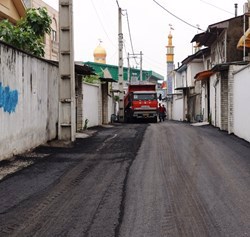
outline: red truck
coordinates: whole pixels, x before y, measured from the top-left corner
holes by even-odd
[[[131,122],[137,119],[145,119],[149,120],[153,122],[157,122],[157,114],[158,102],[157,97],[156,86],[155,84],[151,84],[147,83],[149,84],[129,84],[128,86],[128,90],[125,96],[124,101],[124,116],[125,122]]]

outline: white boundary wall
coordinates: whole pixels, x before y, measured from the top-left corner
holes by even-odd
[[[211,124],[216,127],[220,127],[221,126],[220,121],[221,113],[220,109],[221,101],[221,90],[220,79],[217,78],[216,74],[210,77],[210,104],[211,120]]]
[[[179,98],[175,95],[174,97],[173,95],[173,110],[172,119],[175,120],[179,121],[183,121],[184,116],[183,113],[184,110],[183,105],[184,101],[183,103],[183,97]]]
[[[239,137],[244,139],[249,142],[250,142],[250,125],[249,121],[250,117],[250,105],[249,107],[250,95],[249,91],[250,85],[250,66],[246,67],[246,68],[240,71],[234,75],[234,83],[233,96],[234,112],[233,114],[234,134]]]
[[[82,87],[83,99],[82,109],[83,113],[82,115],[83,121],[83,126],[84,128],[86,118],[88,120],[87,127],[92,127],[96,126],[101,125],[102,110],[101,101],[101,92],[100,85],[95,85],[83,82],[83,89]]]
[[[19,51],[0,42],[0,57],[1,61],[0,68],[0,151],[0,160],[4,159],[31,149],[49,140],[56,138],[57,134],[58,110],[58,67],[47,62]]]

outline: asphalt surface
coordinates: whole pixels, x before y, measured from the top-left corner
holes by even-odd
[[[215,237],[250,237],[250,144],[243,140],[228,134],[210,126],[191,126],[185,123],[167,121],[162,123],[150,124],[145,123],[137,124],[116,124],[112,126],[91,128],[85,134],[78,134],[78,139],[72,144],[63,144],[57,141],[53,141],[37,148],[30,152],[15,157],[10,161],[0,162],[0,236],[42,236],[70,236],[74,237],[81,236],[102,237],[106,236],[125,237],[156,237],[160,236],[183,237],[204,237],[208,236]]]
[[[210,126],[198,127],[193,127],[187,124],[170,122],[159,124],[152,124],[146,131],[141,147],[131,168],[126,191],[126,200],[123,220],[120,230],[120,236],[174,236],[178,237],[195,236],[226,236],[237,237],[250,236],[250,148],[249,143],[235,137]]]

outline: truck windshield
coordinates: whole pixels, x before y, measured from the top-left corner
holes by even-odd
[[[134,94],[133,99],[134,100],[156,100],[157,99],[157,95],[155,94],[145,94],[141,93],[143,94]]]

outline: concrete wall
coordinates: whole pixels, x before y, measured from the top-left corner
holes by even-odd
[[[116,114],[115,107],[115,102],[111,94],[108,98],[108,120],[110,124],[111,120],[111,116],[112,114]]]
[[[174,95],[173,98],[173,108],[172,119],[175,120],[179,121],[183,121],[185,116],[184,115],[184,110],[183,106],[184,106],[183,96],[181,95],[177,96],[179,95]]]
[[[185,70],[186,71],[182,71],[180,74],[179,72],[174,75],[176,75],[175,82],[175,88],[186,87],[187,85],[187,71]]]
[[[228,131],[228,89],[229,91],[228,84],[228,80],[229,82],[228,76],[228,72],[226,71],[225,73],[221,72],[223,74],[221,78],[221,97],[220,112],[221,110],[220,119],[220,129],[223,130]]]
[[[249,142],[250,142],[250,125],[249,121],[250,115],[250,106],[248,106],[248,104],[250,100],[250,92],[249,94],[250,82],[249,78],[250,72],[250,66],[248,65],[245,69],[240,71],[234,75],[233,99],[233,105],[234,103],[233,110],[234,108],[233,115],[233,130],[235,135],[244,139]]]
[[[207,84],[205,80],[203,83],[203,86],[201,88],[201,112],[203,116],[203,121],[208,121],[208,101],[207,96],[208,98],[207,89]]]
[[[20,51],[5,44],[0,42],[0,121],[0,160],[6,159],[20,153],[25,152],[50,140],[57,138],[58,125],[59,87],[59,70],[57,66],[46,61]],[[76,98],[77,96],[76,110],[77,116],[76,127],[78,131],[84,128],[86,119],[88,119],[87,127],[91,127],[109,123],[111,122],[111,115],[115,112],[113,95],[108,92],[108,83],[103,90],[102,84],[95,85],[82,82],[82,76],[78,75],[76,81]]]
[[[190,122],[197,122],[201,121],[200,114],[201,116],[201,95],[199,94],[191,94],[188,99],[188,110]]]
[[[234,110],[236,106],[238,106],[234,101],[234,89],[235,79],[239,77],[245,76],[244,73],[240,73],[242,69],[243,70],[247,70],[245,72],[248,70],[245,65],[231,65],[229,69],[228,78],[228,133],[234,133]],[[246,76],[249,77],[249,74]],[[240,74],[238,74],[239,72]]]
[[[221,104],[220,100],[221,94],[220,92],[221,90],[220,80],[221,79],[217,78],[217,74],[214,74],[214,75],[210,77],[210,106],[211,120],[211,124],[216,127],[220,127],[220,104]]]
[[[101,118],[102,120],[102,114],[101,95],[101,85],[96,85],[90,84],[83,82],[82,87],[83,98],[82,107],[82,111],[83,129],[85,124],[86,119],[88,119],[88,122],[87,127],[91,127],[101,125],[102,123]]]
[[[0,152],[0,160],[4,159],[11,156],[28,150],[56,137],[57,135],[58,109],[58,67],[44,61],[21,52],[0,42],[0,56],[1,60],[0,69]]]
[[[111,89],[110,82],[102,82],[101,87],[101,91],[102,95],[101,98],[102,104],[101,102],[102,110],[102,118],[101,123],[104,124],[109,124],[111,121],[111,115],[115,113],[115,104],[113,92],[112,94],[110,90]]]

